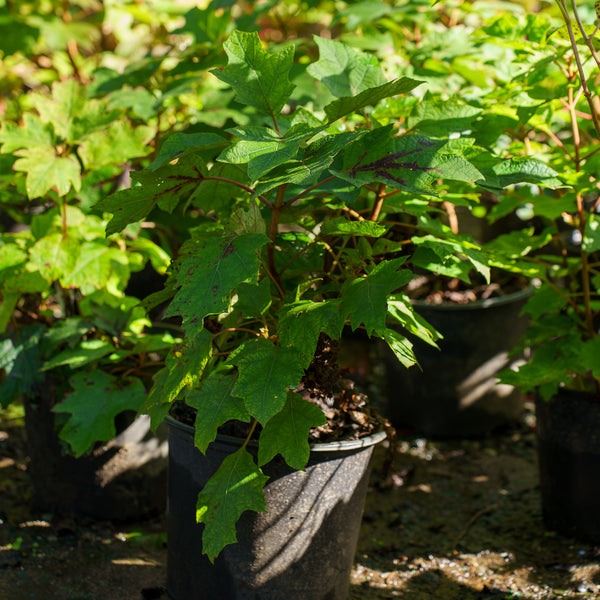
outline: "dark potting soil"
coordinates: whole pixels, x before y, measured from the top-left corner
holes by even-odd
[[[346,375],[353,375],[350,369],[341,370],[338,361],[339,343],[322,334],[313,360],[296,391],[306,400],[315,404],[321,408],[326,418],[326,423],[319,427],[312,428],[309,434],[309,443],[324,443],[343,440],[353,440],[368,436],[376,432],[390,427],[387,421],[381,417],[366,395],[358,390],[355,381]],[[238,421],[229,421],[218,429],[221,434],[246,439],[251,428],[251,424]],[[196,410],[179,401],[170,409],[173,417],[189,425],[194,426]],[[251,438],[257,440],[261,429],[260,424],[254,428]]]
[[[528,281],[524,278],[513,274],[496,271],[492,271],[491,282],[487,282],[479,275],[473,276],[471,282],[465,282],[456,277],[422,275],[414,278],[406,287],[405,291],[411,299],[422,301],[429,305],[446,304],[467,304],[479,300],[505,296],[524,290],[528,287]]]

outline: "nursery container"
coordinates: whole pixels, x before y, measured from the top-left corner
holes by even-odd
[[[562,389],[548,401],[536,399],[537,434],[541,495],[544,521],[548,528],[563,534],[596,543],[600,541],[600,396],[577,391]]]
[[[166,506],[167,466],[168,442],[152,434],[148,415],[134,420],[134,413],[121,415],[121,419],[117,418],[118,435],[106,444],[99,444],[92,452],[76,458],[68,452],[66,445],[58,437],[55,424],[57,416],[51,409],[54,403],[54,388],[49,382],[35,400],[25,399],[25,422],[30,460],[28,470],[32,480],[35,506],[42,510],[90,517],[101,520],[129,521],[164,512]]]
[[[170,599],[176,600],[347,600],[349,581],[368,483],[371,457],[374,445],[386,437],[383,432],[358,440],[313,445],[306,471],[292,471],[279,456],[262,469],[270,478],[265,489],[267,513],[244,512],[237,526],[238,543],[227,546],[212,564],[202,553],[201,535],[204,525],[195,523],[196,503],[198,493],[226,456],[239,448],[243,440],[220,435],[204,456],[194,445],[194,428],[169,418],[168,566],[167,587]]]
[[[520,359],[509,359],[508,353],[515,346],[528,325],[528,319],[518,315],[532,292],[525,290],[503,296],[461,304],[446,304],[432,305],[414,301],[415,311],[422,316],[444,336],[438,343],[439,350],[417,339],[411,339],[419,365],[407,369],[400,365],[395,357],[385,348],[384,355],[389,418],[396,427],[410,427],[426,435],[441,437],[458,437],[482,435],[501,425],[518,419],[522,415],[523,406],[521,393],[513,386],[497,383],[497,373]]]

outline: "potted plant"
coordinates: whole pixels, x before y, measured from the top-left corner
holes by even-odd
[[[90,207],[103,190],[109,190],[124,172],[124,163],[145,157],[155,129],[136,120],[135,113],[111,105],[111,95],[99,101],[87,98],[85,87],[72,78],[55,82],[49,93],[42,88],[28,95],[27,108],[19,121],[6,119],[0,132],[4,181],[2,207],[12,219],[9,230],[0,234],[0,404],[24,401],[35,503],[41,509],[75,513],[102,518],[134,518],[164,509],[167,445],[150,435],[148,418],[131,423],[143,400],[150,380],[175,337],[165,331],[149,331],[150,322],[138,298],[128,295],[133,275],[151,263],[164,274],[170,258],[140,226],[106,239],[104,215],[94,214]]]
[[[540,128],[539,116],[544,114],[540,149],[547,154],[567,187],[557,194],[534,196],[529,206],[531,211],[546,221],[551,242],[538,252],[529,254],[523,266],[535,270],[539,285],[523,310],[531,317],[531,324],[523,338],[522,345],[533,349],[532,358],[515,372],[508,370],[501,380],[535,392],[542,508],[547,526],[564,534],[599,541],[600,537],[600,520],[597,509],[600,444],[597,431],[600,420],[600,339],[598,333],[600,290],[597,268],[600,245],[598,213],[598,149],[600,141],[600,111],[593,83],[599,78],[600,62],[590,26],[584,25],[576,3],[556,2],[562,17],[562,26],[555,31],[549,44],[539,43],[541,54],[528,67],[523,82],[537,82],[526,87],[529,96],[538,99],[544,94],[544,100],[530,113],[531,123]]]
[[[410,302],[396,292],[413,278],[404,244],[385,237],[391,226],[381,217],[392,210],[420,210],[422,196],[434,197],[439,180],[498,183],[495,169],[500,161],[467,139],[434,139],[419,135],[403,135],[394,121],[384,126],[370,118],[372,107],[385,98],[408,93],[420,84],[410,77],[386,81],[375,58],[336,41],[315,37],[320,56],[298,77],[299,89],[288,80],[294,64],[293,46],[285,45],[277,52],[265,51],[257,34],[235,31],[225,43],[228,65],[211,73],[236,92],[233,103],[226,87],[222,99],[242,124],[215,135],[181,133],[160,152],[150,168],[132,174],[133,186],[104,200],[101,207],[114,215],[106,230],[111,234],[157,210],[172,211],[183,203],[195,221],[158,301],[171,300],[167,315],[180,321],[186,337],[171,350],[143,408],[157,426],[166,416],[171,427],[170,448],[168,590],[173,598],[264,597],[345,598],[367,481],[369,458],[373,445],[382,438],[381,425],[366,397],[343,378],[336,360],[337,346],[345,326],[384,340],[406,367],[416,362],[405,330],[433,343],[435,334],[413,311]],[[457,251],[466,253],[484,274],[488,271],[471,242],[450,246],[432,234],[422,243],[439,251],[432,263],[442,263]],[[399,190],[415,195],[413,203],[394,203]],[[315,85],[326,99],[323,106],[313,103]],[[388,318],[404,326],[402,333],[388,326]],[[482,163],[486,175],[472,163]]]

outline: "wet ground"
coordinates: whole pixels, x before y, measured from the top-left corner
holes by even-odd
[[[558,598],[600,599],[600,549],[545,531],[541,517],[531,417],[519,425],[482,440],[431,441],[413,436],[401,436],[397,444],[392,472],[385,479],[382,472],[386,448],[377,449],[349,596],[351,600],[397,598],[408,600],[548,600]],[[122,526],[56,517],[32,511],[24,437],[19,413],[14,411],[0,420],[0,599],[5,600],[116,600],[165,599],[166,538],[163,518]]]

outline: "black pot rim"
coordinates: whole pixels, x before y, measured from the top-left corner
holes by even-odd
[[[463,311],[467,310],[480,309],[512,303],[528,297],[533,293],[535,287],[531,285],[525,289],[502,296],[498,296],[481,300],[477,300],[463,304],[442,303],[436,304],[428,303],[422,300],[411,300],[412,304],[417,307],[445,311]]]
[[[346,440],[331,442],[310,444],[310,448],[311,452],[349,451],[373,446],[384,440],[388,436],[383,429],[377,432],[365,437],[353,440]],[[164,418],[168,425],[192,435],[194,435],[195,427],[182,422],[171,416],[168,415]],[[219,434],[217,434],[216,440],[234,446],[239,446],[241,442],[241,438]],[[258,446],[258,444],[254,439],[249,442],[249,446]]]

